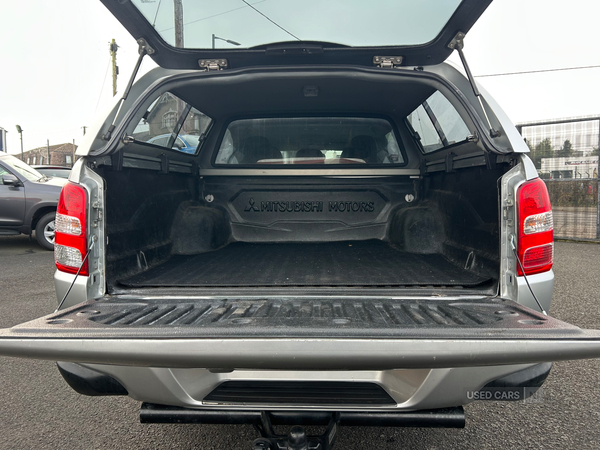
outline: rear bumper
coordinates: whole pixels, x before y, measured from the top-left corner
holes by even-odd
[[[527,279],[538,300],[546,311],[549,311],[551,303],[554,283],[554,273],[552,269],[551,271],[528,276]],[[539,307],[535,301],[527,284],[524,277],[516,277],[518,290],[518,294],[517,303],[521,304],[534,310],[539,312]]]
[[[519,395],[490,396],[477,393],[482,392],[522,392],[535,393],[549,372],[548,365],[524,365],[473,367],[445,369],[418,369],[375,371],[250,371],[238,370],[220,373],[216,370],[151,368],[100,365],[59,363],[62,375],[75,390],[86,395],[116,395],[127,393],[133,398],[142,402],[209,411],[284,411],[292,409],[296,411],[382,411],[395,412],[454,407],[467,404],[477,399],[504,400],[518,400]],[[320,384],[323,392],[331,395],[328,386],[335,384],[372,385],[382,388],[392,401],[367,404],[358,401],[354,404],[342,393],[339,400],[326,403],[310,404],[300,398],[293,400],[289,392],[280,390],[287,383],[292,384],[307,383]],[[277,386],[264,396],[271,399],[265,402],[244,397],[215,400],[212,394],[227,383],[243,381]],[[279,392],[282,400],[273,399],[273,392]],[[90,392],[90,385],[101,391],[96,394]],[[75,372],[74,376],[67,376],[69,371]],[[104,385],[99,382],[103,377],[105,381]],[[546,373],[541,379],[539,373]]]
[[[73,283],[73,286],[68,296],[62,306],[62,309],[64,309],[82,302],[88,298],[87,288],[88,286],[89,277],[80,275],[76,277],[75,275],[56,270],[54,276],[55,287],[57,298],[57,304],[59,304]]]

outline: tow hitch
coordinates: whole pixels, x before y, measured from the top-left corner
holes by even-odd
[[[232,424],[252,424],[261,437],[253,441],[252,450],[328,450],[333,448],[341,427],[350,426],[405,427],[463,428],[466,424],[463,407],[457,407],[432,410],[404,411],[343,411],[339,412],[315,411],[274,411],[193,409],[144,403],[140,410],[140,422],[145,423]],[[326,426],[325,434],[318,436],[308,436],[303,426]],[[272,425],[292,426],[288,435],[276,435]]]
[[[253,425],[262,436],[253,442],[252,450],[327,450],[332,449],[336,439],[340,417],[340,412],[332,413],[328,425],[324,434],[319,436],[307,436],[306,431],[302,426],[293,426],[287,436],[277,435],[274,433],[271,421],[268,413],[264,411],[261,414],[261,424]]]

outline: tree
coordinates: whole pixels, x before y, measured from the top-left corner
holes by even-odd
[[[534,148],[531,143],[527,138],[524,138],[524,140],[530,151],[531,152],[535,151],[534,150]]]
[[[530,157],[534,163],[536,168],[539,169],[541,168],[541,158],[551,158],[555,156],[552,146],[551,139],[547,138],[539,142],[534,149],[528,141],[527,144],[531,150]]]
[[[590,156],[599,156],[599,148],[597,147],[593,147],[593,151],[591,152]]]
[[[561,149],[557,151],[557,156],[560,157],[569,157],[573,155],[573,149],[570,140],[565,140]]]

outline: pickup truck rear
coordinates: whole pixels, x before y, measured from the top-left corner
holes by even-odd
[[[480,390],[509,390],[508,400],[521,400],[535,393],[551,371],[551,361],[600,357],[600,331],[582,329],[547,316],[552,297],[554,249],[552,210],[545,185],[527,154],[528,148],[502,109],[473,81],[463,50],[465,33],[490,2],[473,0],[442,4],[434,13],[418,2],[372,3],[368,11],[350,2],[343,22],[337,14],[319,22],[334,10],[307,2],[270,2],[237,7],[238,17],[223,9],[226,2],[176,2],[174,10],[139,0],[123,2],[102,1],[139,42],[140,59],[149,54],[160,66],[127,86],[122,97],[87,135],[58,206],[55,254],[58,309],[52,314],[0,332],[0,354],[55,360],[68,385],[86,395],[127,395],[141,402],[143,422],[204,423],[254,423],[261,434],[254,449],[330,449],[341,425],[464,426],[463,406],[481,397]],[[213,47],[222,39],[212,33],[224,14],[244,36],[243,46],[230,51]],[[290,41],[262,22],[271,14],[306,32]],[[466,76],[444,61],[453,50],[459,52]],[[325,424],[325,435],[309,437],[299,425]],[[275,435],[272,424],[296,424],[287,436]],[[378,7],[386,9],[374,22],[364,18]],[[418,28],[397,26],[398,16]],[[389,42],[391,28],[401,41]],[[173,14],[182,16],[173,29]]]

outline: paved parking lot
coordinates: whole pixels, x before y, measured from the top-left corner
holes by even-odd
[[[250,443],[256,436],[251,426],[145,425],[138,423],[138,403],[131,399],[118,397],[92,398],[76,394],[65,384],[52,362],[0,358],[0,449],[81,449],[125,448],[136,449],[251,449]],[[509,448],[600,449],[600,386],[598,382],[600,360],[556,363],[539,398],[529,403],[482,402],[466,406],[467,428],[463,430],[368,428],[342,428],[336,449],[490,449]],[[8,327],[53,311],[56,305],[52,278],[54,270],[52,253],[43,250],[27,237],[1,237],[0,242],[0,327]],[[551,315],[586,328],[600,328],[600,245],[568,243],[556,243],[556,284]]]

